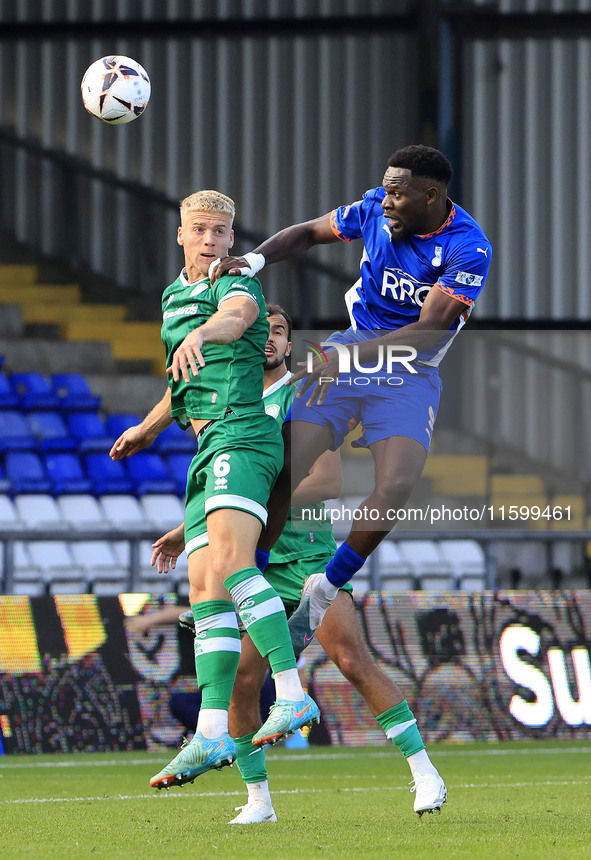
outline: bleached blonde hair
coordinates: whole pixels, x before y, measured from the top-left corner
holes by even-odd
[[[228,215],[233,222],[235,215],[235,205],[233,200],[222,193],[215,190],[200,190],[188,196],[181,201],[180,208],[181,221],[186,213],[193,211],[214,212],[222,213]]]

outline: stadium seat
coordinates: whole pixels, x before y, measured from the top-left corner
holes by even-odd
[[[159,574],[156,567],[151,566],[150,562],[153,550],[149,541],[142,541],[139,548],[140,554],[139,587],[140,591],[145,591],[156,594],[175,592],[179,584],[183,584],[188,581],[186,556],[184,552],[177,561],[176,567],[165,574]]]
[[[154,446],[161,454],[184,453],[195,455],[197,446],[196,438],[192,428],[184,432],[175,421],[167,429],[160,433],[155,442]]]
[[[36,447],[36,441],[31,431],[29,424],[21,412],[14,410],[2,410],[0,413],[0,452],[9,451],[33,451]]]
[[[128,471],[135,485],[136,493],[141,496],[147,493],[174,493],[177,487],[176,481],[171,474],[166,463],[158,454],[143,451],[126,460]]]
[[[9,493],[11,488],[11,484],[10,480],[6,477],[2,463],[0,461],[0,494],[5,494]]]
[[[75,565],[73,557],[69,547],[64,541],[31,541],[29,545],[29,552],[34,565],[40,569],[42,578],[47,585],[47,589],[50,594],[85,593],[89,589],[83,570]]]
[[[124,432],[130,427],[141,423],[142,417],[132,413],[114,413],[106,416],[105,423],[105,428],[106,432],[114,442]]]
[[[486,578],[486,559],[483,549],[476,540],[443,540],[439,542],[439,549],[442,556],[450,565],[454,571],[458,588],[467,591],[478,591],[485,588]]]
[[[189,466],[193,458],[191,454],[170,454],[166,458],[170,472],[174,478],[176,486],[174,491],[180,496],[185,496],[187,474]]]
[[[419,578],[421,590],[426,591],[446,591],[455,590],[457,586],[456,577],[450,569],[449,571],[439,571],[423,572]]]
[[[65,494],[57,497],[56,501],[62,517],[72,529],[82,529],[103,530],[110,528],[112,524],[105,519],[103,512],[96,498],[89,494],[71,495]]]
[[[20,404],[19,398],[12,385],[11,379],[2,373],[0,373],[0,410],[11,409],[17,409]]]
[[[145,517],[145,523],[148,527],[152,526],[163,533],[170,530],[183,522],[185,514],[183,504],[175,494],[151,494],[143,496],[140,500]]]
[[[82,569],[90,591],[96,594],[115,594],[128,591],[129,572],[126,567],[119,564],[117,557],[111,544],[106,541],[80,541],[71,543],[70,547],[75,564]]]
[[[145,517],[144,512],[138,501],[133,495],[125,494],[117,495],[104,495],[99,498],[99,505],[104,519],[113,527],[129,528],[130,527],[140,528],[144,526],[145,522]]]
[[[92,482],[85,476],[79,457],[73,453],[60,452],[47,454],[45,458],[45,465],[56,495],[68,493],[90,493],[92,489]]]
[[[41,373],[14,373],[11,378],[13,388],[19,396],[21,407],[28,411],[33,410],[56,409],[60,406],[59,398],[52,389],[48,380]]]
[[[10,451],[5,455],[5,463],[6,477],[11,481],[11,494],[32,493],[52,493],[52,484],[46,474],[44,465],[39,456],[32,452]]]
[[[385,539],[377,549],[380,578],[380,590],[397,592],[415,590],[417,586],[416,578],[410,566],[409,562],[405,560],[395,542]]]
[[[15,496],[14,502],[16,510],[19,517],[29,529],[50,529],[58,531],[63,531],[67,529],[67,524],[63,519],[56,501],[51,495],[43,494],[22,494]]]
[[[35,438],[38,450],[43,451],[73,451],[76,447],[77,441],[69,431],[65,423],[61,413],[53,411],[36,412],[28,413],[27,420],[31,434]]]
[[[29,552],[28,546],[21,542],[16,542],[14,546],[14,559],[13,582],[12,593],[18,595],[41,596],[47,593],[47,585],[42,576],[39,568],[34,564]]]
[[[0,528],[6,529],[17,530],[25,527],[25,522],[21,519],[13,501],[6,495],[0,495]]]
[[[422,590],[447,590],[455,588],[455,577],[452,567],[443,557],[435,541],[429,540],[399,540],[397,545],[402,557],[408,564],[415,577],[420,583]]]
[[[132,493],[134,490],[134,486],[128,475],[122,461],[112,461],[107,453],[86,454],[86,472],[93,485],[93,492],[98,496],[105,494]]]
[[[96,411],[99,407],[101,402],[101,398],[93,394],[83,376],[76,373],[56,373],[51,376],[52,382],[52,390],[58,396],[60,405],[63,410],[67,412],[72,411]]]
[[[72,435],[77,441],[78,448],[82,453],[99,452],[108,452],[112,445],[113,440],[106,432],[104,421],[97,413],[87,412],[72,412],[67,415],[67,421],[69,429]]]

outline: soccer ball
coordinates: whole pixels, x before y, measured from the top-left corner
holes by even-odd
[[[97,60],[89,66],[84,75],[81,84],[82,99],[84,106],[89,113],[103,121],[112,124],[122,124],[130,122],[142,114],[148,104],[151,93],[151,84],[147,73],[141,65],[129,57],[117,55],[110,55]]]

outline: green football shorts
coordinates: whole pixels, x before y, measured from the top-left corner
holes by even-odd
[[[283,463],[283,444],[279,424],[263,411],[244,415],[232,413],[212,422],[198,438],[198,451],[188,468],[185,511],[185,542],[187,555],[208,544],[206,517],[211,511],[230,508],[245,511],[258,518],[264,526],[267,519],[267,500]]]
[[[295,608],[299,604],[304,583],[307,577],[316,573],[323,573],[333,554],[326,554],[321,556],[302,558],[277,563],[269,562],[264,571],[264,576],[277,592],[288,609]],[[341,589],[352,594],[352,585],[348,583]]]

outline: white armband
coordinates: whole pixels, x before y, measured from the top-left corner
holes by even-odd
[[[240,274],[250,277],[255,277],[257,273],[264,268],[266,261],[264,255],[258,253],[250,252],[243,255],[243,259],[247,261],[248,265],[240,268]]]

